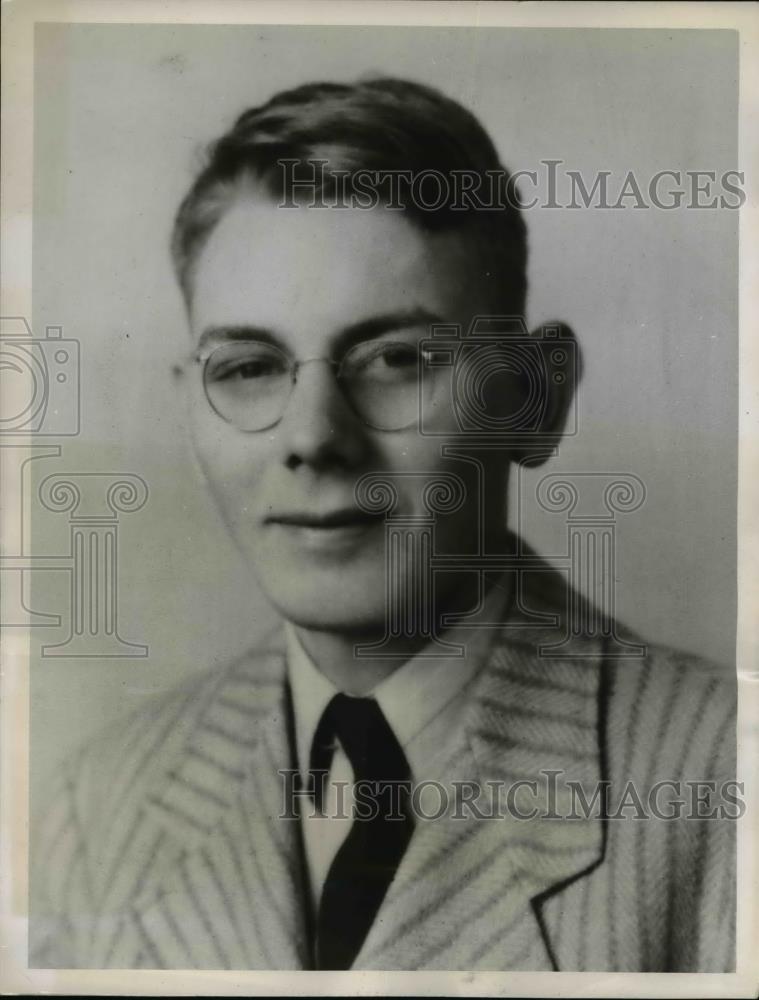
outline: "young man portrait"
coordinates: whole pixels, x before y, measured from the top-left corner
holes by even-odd
[[[643,501],[635,475],[542,482],[523,502],[565,512],[577,527],[568,563],[553,568],[507,526],[506,501],[523,472],[547,461],[572,423],[582,354],[571,330],[558,320],[531,331],[526,325],[528,221],[513,179],[476,116],[435,88],[403,79],[373,76],[350,83],[304,83],[243,112],[215,144],[176,214],[170,251],[186,309],[188,339],[175,376],[176,405],[184,408],[194,458],[232,540],[283,623],[244,656],[206,668],[86,745],[61,771],[34,859],[31,964],[43,968],[506,970],[720,972],[735,967],[735,698],[731,681],[700,659],[646,642],[613,618],[612,533],[589,534],[582,489],[598,490],[608,513]]]

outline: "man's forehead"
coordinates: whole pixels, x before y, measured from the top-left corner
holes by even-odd
[[[253,260],[284,259],[295,262],[312,263],[315,254],[349,257],[357,252],[371,259],[373,264],[402,267],[421,259],[444,266],[457,257],[460,263],[465,256],[464,246],[468,241],[458,232],[437,233],[424,230],[406,210],[377,207],[367,209],[351,206],[283,206],[268,196],[242,193],[232,201],[210,234],[201,255],[221,252]]]
[[[460,312],[478,311],[469,244],[457,233],[431,234],[414,225],[400,212],[384,209],[280,207],[271,199],[240,197],[227,209],[199,254],[193,282],[192,317],[196,337],[209,325],[239,325],[252,322],[264,327],[298,327],[307,322],[332,328],[348,326],[379,314],[420,310],[454,320]]]

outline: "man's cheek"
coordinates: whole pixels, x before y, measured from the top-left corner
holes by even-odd
[[[243,479],[227,478],[219,487],[217,491],[217,499],[224,507],[229,521],[242,531],[254,532],[260,532],[266,515],[266,510],[262,508],[262,503],[258,496],[255,486]]]
[[[251,448],[249,441],[238,439],[215,429],[209,430],[202,430],[195,435],[195,451],[210,487],[219,492],[227,492],[231,494],[237,491],[251,490],[260,480],[263,461]]]
[[[226,526],[235,537],[236,541],[241,542],[245,534],[255,528],[260,531],[261,513],[256,480],[247,463],[243,461],[230,461],[218,454],[214,455],[207,452],[198,456],[201,473],[207,485],[208,491]]]

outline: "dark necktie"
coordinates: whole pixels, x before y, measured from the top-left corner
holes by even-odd
[[[368,807],[361,811],[367,818],[355,817],[349,833],[332,862],[322,891],[316,923],[316,968],[328,970],[349,969],[363,943],[405,851],[413,829],[410,805],[410,770],[405,755],[375,700],[337,694],[327,706],[315,734],[311,757],[311,772],[329,771],[336,740],[340,743],[352,767],[356,784],[365,783]],[[317,780],[317,803],[321,799]]]

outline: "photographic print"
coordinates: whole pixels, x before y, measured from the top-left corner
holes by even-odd
[[[434,3],[403,25],[381,3],[274,15],[257,3],[204,18],[126,4],[120,19],[101,3],[25,20],[30,106],[26,131],[9,115],[7,128],[29,141],[27,254],[10,264],[2,315],[3,632],[14,697],[26,697],[24,751],[7,749],[23,767],[28,840],[11,842],[23,923],[13,933],[13,957],[35,990],[140,992],[160,972],[159,992],[249,991],[505,992],[524,988],[557,991],[576,972],[602,996],[624,988],[607,974],[712,973],[685,995],[748,995],[750,972],[741,962],[739,850],[751,815],[736,696],[753,653],[741,633],[739,486],[744,320],[739,232],[753,203],[740,115],[757,92],[740,88],[745,22],[683,23],[617,23],[608,4],[609,21],[552,22],[548,8],[527,24],[512,4],[477,5],[493,23],[448,22]]]

